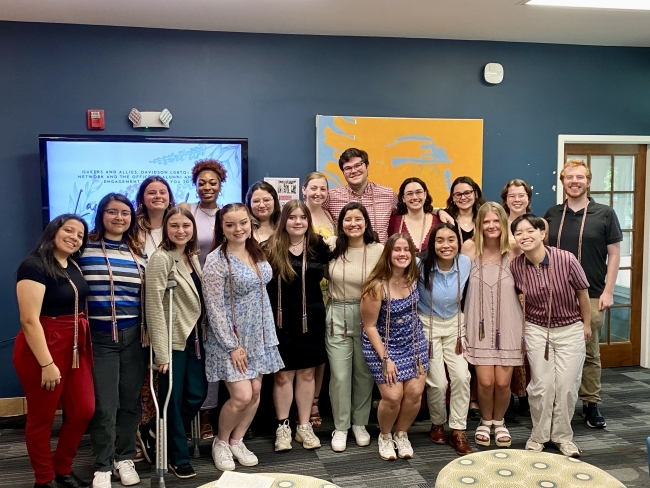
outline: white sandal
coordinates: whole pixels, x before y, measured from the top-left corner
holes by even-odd
[[[474,437],[475,443],[480,446],[489,447],[491,442],[490,440],[491,426],[493,425],[493,421],[489,421],[481,420],[476,430]],[[487,440],[477,438],[477,435],[486,437]]]
[[[510,447],[512,442],[511,436],[507,428],[505,426],[503,418],[501,421],[492,420],[492,424],[494,425],[494,431],[495,443],[497,447]],[[507,438],[507,441],[502,441],[503,438]]]

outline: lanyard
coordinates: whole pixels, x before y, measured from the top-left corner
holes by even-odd
[[[342,262],[342,272],[343,276],[342,280],[343,296],[344,329],[343,337],[347,337],[347,321],[346,314],[347,310],[346,301],[346,288],[345,284],[346,276],[346,260],[344,255],[341,255],[340,258]],[[361,281],[362,287],[367,275],[367,268],[366,264],[367,254],[367,246],[364,242],[363,251],[362,265],[361,269],[362,273]],[[332,303],[334,303],[333,292],[332,288],[333,274],[337,261],[334,262],[330,275],[330,279],[328,283],[330,297],[332,297]],[[332,311],[330,322],[330,335],[334,337],[334,330],[333,309]],[[360,325],[360,331],[361,329],[361,323]]]
[[[501,296],[502,274],[504,265],[503,261],[504,257],[502,255],[499,265],[499,269],[497,281],[496,317],[494,321],[495,331],[495,337],[494,346],[498,351],[500,348],[500,334],[501,312]],[[482,255],[478,255],[479,277],[479,341],[483,340],[485,336],[484,309],[484,284],[483,269],[484,265],[482,259]],[[495,308],[491,307],[493,314]]]
[[[547,333],[544,358],[548,361],[549,357],[549,343],[550,333],[551,315],[553,298],[554,284],[554,275],[552,254],[549,250],[545,248],[545,251],[549,261],[548,269],[549,281],[548,315],[547,316]],[[525,353],[526,347],[524,331],[525,333],[526,315],[526,298],[528,278],[528,266],[524,255],[524,267],[522,293],[523,296],[522,301],[523,322],[522,327],[522,353]]]
[[[577,258],[581,265],[582,248],[583,236],[584,228],[586,220],[589,201],[588,199],[583,211],[583,215],[579,232],[578,245],[578,251]],[[558,230],[557,245],[556,247],[561,249],[561,237],[567,209],[568,203],[568,199],[564,204],[560,225]]]

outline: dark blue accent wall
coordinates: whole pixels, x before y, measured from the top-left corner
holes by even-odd
[[[107,134],[136,134],[127,120],[129,109],[170,109],[174,117],[168,136],[248,137],[250,182],[268,175],[303,176],[315,167],[315,114],[340,115],[484,119],[484,190],[488,199],[497,199],[502,186],[509,178],[520,177],[535,185],[534,210],[542,212],[553,203],[558,133],[650,135],[650,49],[489,42],[380,38],[268,35],[0,22],[0,195],[3,211],[0,232],[0,308],[1,314],[0,341],[14,337],[19,328],[15,294],[15,268],[35,244],[41,230],[39,162],[37,137],[39,133],[84,134],[86,109],[105,109]],[[0,342],[0,397],[22,395],[11,362],[12,341]],[[500,62],[505,68],[504,83],[492,87],[482,81],[482,69],[487,62]]]

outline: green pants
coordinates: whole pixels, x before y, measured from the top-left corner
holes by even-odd
[[[171,396],[167,411],[167,441],[169,462],[177,466],[190,462],[186,433],[186,429],[197,414],[206,397],[208,385],[205,373],[205,353],[201,343],[201,360],[196,357],[194,345],[194,331],[189,337],[184,351],[172,351],[172,361],[173,371]],[[169,384],[169,374],[159,374],[159,404],[163,407]],[[153,422],[155,432],[155,418]]]
[[[337,430],[346,431],[350,428],[351,424],[365,426],[368,422],[371,406],[371,398],[374,380],[365,361],[361,344],[361,332],[360,325],[361,321],[359,301],[338,301],[330,300],[327,310],[325,342],[330,365],[331,374],[329,389],[335,428]],[[347,336],[344,338],[344,306],[347,325]],[[332,320],[334,333],[332,336]]]

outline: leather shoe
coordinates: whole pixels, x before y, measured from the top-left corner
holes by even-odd
[[[437,444],[445,444],[447,441],[447,436],[444,429],[444,425],[432,425],[429,435],[429,439],[433,442]]]
[[[473,452],[472,448],[468,442],[467,438],[464,431],[460,430],[453,430],[449,443],[456,450],[457,454],[462,455],[470,454]]]
[[[56,483],[60,486],[67,488],[86,488],[90,487],[90,484],[82,480],[76,475],[72,471],[67,475],[61,475],[57,474],[55,478]]]

